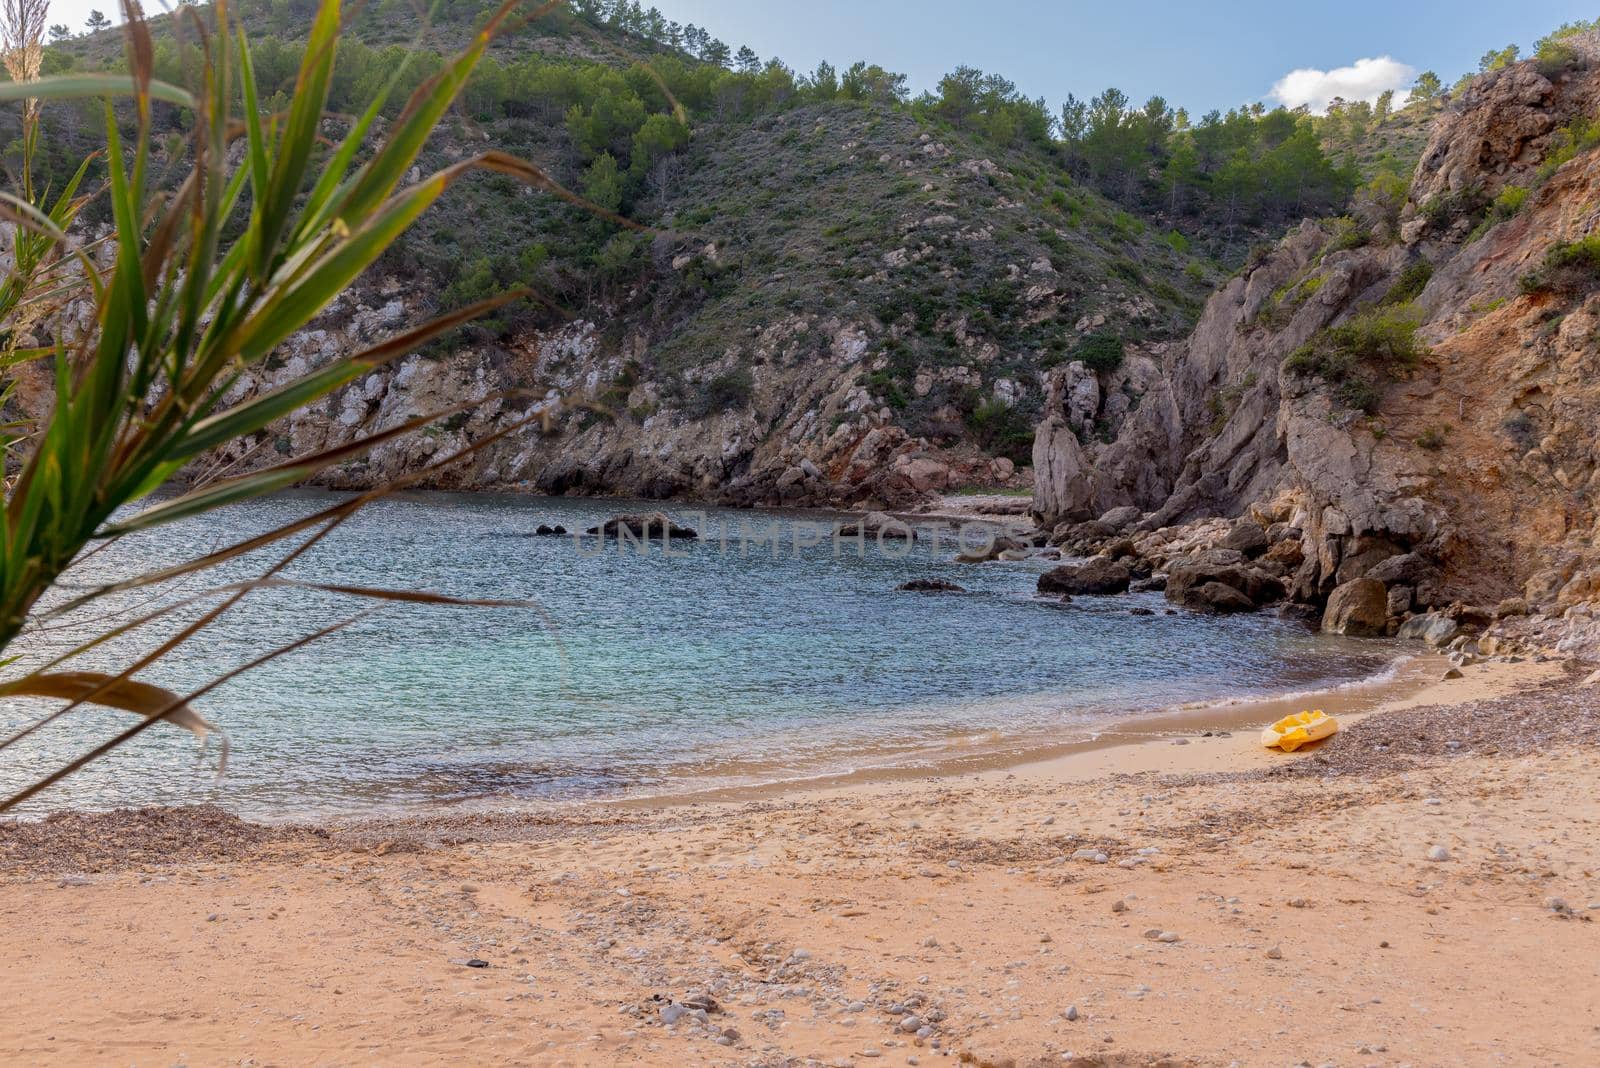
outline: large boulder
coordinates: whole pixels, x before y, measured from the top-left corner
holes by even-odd
[[[1033,451],[1033,464],[1035,476],[1034,508],[1045,523],[1091,518],[1096,493],[1094,470],[1074,430],[1063,414],[1056,413],[1049,416],[1037,429]]]
[[[1246,518],[1238,521],[1219,545],[1223,548],[1237,551],[1247,558],[1256,558],[1267,552],[1271,544],[1266,530],[1252,519]]]
[[[1004,559],[1018,559],[1008,554],[1021,553],[1025,558],[1028,547],[1024,542],[1008,536],[996,536],[985,548],[978,548],[960,553],[956,558],[958,563],[981,563]]]
[[[1323,629],[1330,633],[1359,637],[1381,636],[1385,633],[1388,621],[1388,601],[1387,590],[1383,583],[1369,577],[1362,577],[1347,582],[1337,587],[1330,596],[1323,617]]]
[[[1337,583],[1341,584],[1363,577],[1371,577],[1370,572],[1401,553],[1400,549],[1390,541],[1380,538],[1361,537],[1351,539],[1342,549],[1335,577]]]
[[[1121,532],[1141,520],[1144,514],[1143,510],[1134,505],[1114,508],[1099,517],[1098,522],[1115,532]]]
[[[1102,558],[1096,558],[1081,564],[1064,565],[1042,575],[1038,581],[1038,592],[1072,595],[1107,595],[1124,593],[1128,590],[1132,577],[1130,570],[1122,564]]]
[[[625,514],[615,516],[598,526],[589,528],[587,534],[616,537],[626,534],[640,540],[660,539],[674,539],[693,540],[698,538],[698,533],[691,528],[680,526],[664,513]]]
[[[1399,628],[1398,637],[1404,640],[1420,640],[1433,647],[1442,647],[1454,639],[1462,630],[1460,623],[1454,618],[1443,613],[1430,613],[1410,618]]]
[[[1282,565],[1291,570],[1298,569],[1304,561],[1305,557],[1303,542],[1297,537],[1286,537],[1274,543],[1268,551],[1265,558],[1269,561]]]
[[[1415,587],[1430,579],[1437,579],[1439,572],[1437,567],[1425,557],[1417,553],[1407,553],[1385,559],[1369,570],[1365,576],[1392,586],[1397,585]]]
[[[1187,558],[1169,567],[1166,591],[1167,600],[1188,606],[1190,602],[1189,591],[1211,584],[1220,584],[1236,590],[1256,607],[1280,600],[1286,595],[1283,582],[1265,570],[1237,561],[1238,552],[1231,550],[1212,550],[1194,557]]]
[[[1241,591],[1223,583],[1214,581],[1198,586],[1191,586],[1184,590],[1180,603],[1186,608],[1196,611],[1224,614],[1253,612],[1259,606]]]

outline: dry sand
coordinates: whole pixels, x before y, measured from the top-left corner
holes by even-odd
[[[1600,694],[1551,665],[1487,665],[1352,724],[1329,744],[1289,757],[1260,751],[1251,732],[1177,739],[1151,727],[1143,744],[1065,751],[1028,765],[655,807],[587,807],[561,816],[435,817],[314,829],[255,827],[211,809],[64,817],[0,828],[0,1064],[145,1065],[536,1064],[609,1065],[952,1064],[1600,1064],[1600,707]]]

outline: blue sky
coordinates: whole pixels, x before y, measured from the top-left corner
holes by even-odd
[[[1388,57],[1417,70],[1433,69],[1449,82],[1473,68],[1485,51],[1516,41],[1527,51],[1533,41],[1562,22],[1600,17],[1600,5],[1578,0],[1423,0],[1342,0],[1336,3],[1308,3],[1303,0],[1131,0],[979,0],[656,0],[669,17],[707,27],[735,48],[742,43],[804,71],[823,59],[841,65],[862,57],[908,74],[916,90],[932,86],[943,73],[962,63],[1005,74],[1031,96],[1043,95],[1054,107],[1070,92],[1084,97],[1114,84],[1139,101],[1157,93],[1196,112],[1267,99],[1274,84],[1294,69],[1336,70],[1364,58]]]
[[[962,63],[1005,74],[1031,96],[1043,95],[1054,108],[1070,92],[1086,97],[1114,84],[1139,101],[1158,93],[1196,113],[1272,98],[1272,87],[1292,71],[1334,72],[1363,60],[1390,58],[1393,64],[1365,64],[1338,83],[1303,75],[1295,80],[1300,96],[1323,97],[1343,85],[1346,96],[1371,95],[1415,70],[1435,69],[1447,82],[1473,68],[1484,51],[1515,41],[1526,47],[1561,22],[1600,15],[1594,0],[1421,0],[1341,0],[1336,4],[1285,0],[1149,0],[1119,3],[1114,0],[659,0],[652,0],[669,18],[704,26],[734,47],[747,43],[764,57],[777,56],[803,72],[825,59],[840,66],[864,58],[909,75],[915,90],[932,87],[942,74]],[[80,27],[91,6],[114,14],[113,0],[55,0],[50,19]]]

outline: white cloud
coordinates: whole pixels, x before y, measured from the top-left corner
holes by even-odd
[[[1323,114],[1332,98],[1340,97],[1348,101],[1375,101],[1384,91],[1396,91],[1396,106],[1402,105],[1417,74],[1415,69],[1388,56],[1359,59],[1351,65],[1327,71],[1309,68],[1291,71],[1274,85],[1270,94],[1271,98],[1290,108],[1308,106],[1313,113]]]

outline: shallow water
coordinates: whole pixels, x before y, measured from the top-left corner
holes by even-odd
[[[581,530],[628,506],[610,502],[421,493],[376,503],[298,561],[287,574],[316,581],[424,589],[461,596],[530,599],[540,608],[474,608],[385,604],[344,631],[231,682],[199,703],[233,744],[227,775],[215,779],[215,748],[201,758],[191,735],[161,726],[39,797],[30,810],[214,801],[254,817],[330,816],[440,805],[519,803],[623,795],[846,771],[867,764],[925,761],[942,746],[997,736],[1061,739],[1128,715],[1188,702],[1304,689],[1374,675],[1393,659],[1389,646],[1322,637],[1272,617],[1166,616],[1160,595],[1077,600],[1068,607],[1033,596],[1042,563],[956,565],[952,534],[939,545],[796,545],[797,524],[820,517],[670,508],[707,537],[640,555],[635,546],[523,536],[542,521]],[[307,633],[373,607],[369,602],[300,591],[260,590],[146,677],[182,690]],[[94,584],[204,551],[331,503],[330,494],[290,494],[122,542],[79,566],[73,581]],[[0,756],[0,788],[12,789],[130,723],[122,714],[82,710]],[[79,661],[77,666],[118,669],[174,626],[168,620]],[[26,664],[85,639],[94,627],[38,631],[25,640]],[[896,592],[902,581],[932,577],[960,582],[970,593],[937,595]],[[17,726],[39,706],[0,705],[0,725]],[[245,579],[267,561],[259,556],[224,573]],[[131,593],[120,603],[146,612],[157,603]],[[775,530],[778,549],[740,537]],[[1130,615],[1142,603],[1157,615]]]

